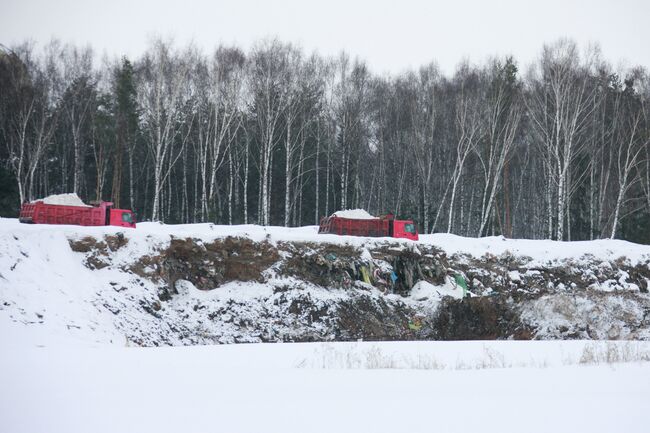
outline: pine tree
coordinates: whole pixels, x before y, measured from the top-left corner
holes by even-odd
[[[135,139],[137,124],[136,93],[133,67],[130,61],[124,56],[121,66],[115,73],[115,111],[116,143],[114,157],[112,191],[112,200],[115,206],[119,208],[121,200],[121,192],[123,184],[123,156],[126,150]],[[132,176],[132,169],[129,175]]]

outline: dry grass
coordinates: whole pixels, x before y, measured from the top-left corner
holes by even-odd
[[[590,344],[585,346],[579,360],[579,364],[584,365],[612,364],[619,363],[644,362],[650,362],[650,352],[634,342],[627,342],[623,344],[607,343],[606,345]]]
[[[549,363],[547,359],[532,359],[514,362],[503,353],[484,345],[482,352],[477,358],[459,359],[452,363],[446,363],[430,354],[405,354],[389,353],[376,346],[372,346],[366,350],[359,350],[355,347],[339,348],[325,344],[316,350],[314,357],[302,360],[295,365],[299,368],[334,369],[400,369],[423,370],[474,370],[520,368],[546,368],[552,365],[560,366],[609,364],[641,362],[650,362],[650,351],[644,346],[635,342],[610,342],[605,344],[601,342],[595,342],[585,346],[582,351],[561,360]]]

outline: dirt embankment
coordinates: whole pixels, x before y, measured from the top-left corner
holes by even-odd
[[[151,331],[145,336],[136,329],[125,330],[131,339],[141,344],[191,344],[211,342],[276,341],[432,339],[631,338],[650,338],[650,299],[647,294],[650,269],[647,264],[628,265],[624,261],[604,262],[557,263],[546,266],[533,265],[529,258],[508,255],[480,257],[458,256],[449,257],[433,246],[391,243],[375,244],[367,248],[321,243],[295,242],[256,242],[246,238],[229,237],[208,242],[192,238],[172,238],[169,244],[151,253],[135,257],[128,264],[114,262],[115,254],[129,242],[122,236],[107,236],[102,239],[88,238],[70,241],[72,250],[83,254],[86,266],[91,269],[114,268],[133,277],[143,287],[153,287],[155,292],[140,299],[138,308],[155,317],[170,336]],[[467,297],[460,299],[441,296],[434,288],[458,284],[459,279],[467,283]],[[430,291],[416,298],[410,291],[419,282],[428,282]],[[193,291],[216,294],[201,298]],[[557,300],[571,298],[570,307]]]

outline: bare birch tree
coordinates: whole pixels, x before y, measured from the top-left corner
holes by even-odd
[[[468,157],[473,152],[478,142],[481,138],[481,105],[483,101],[479,92],[472,80],[476,80],[473,72],[468,70],[467,66],[462,66],[458,73],[460,76],[460,88],[458,97],[455,107],[456,111],[455,118],[458,136],[455,149],[456,159],[451,181],[451,195],[449,205],[447,232],[451,234],[454,215],[454,208],[458,184],[461,177]]]
[[[516,135],[522,114],[522,105],[516,82],[516,68],[510,59],[503,63],[495,62],[490,66],[490,71],[488,94],[484,102],[485,117],[483,146],[477,147],[477,154],[483,170],[483,190],[481,200],[479,227],[476,236],[482,236],[493,210],[495,198],[501,186],[504,169],[514,147]]]
[[[551,46],[545,46],[538,66],[531,70],[529,82],[532,86],[529,93],[533,96],[527,99],[530,116],[535,129],[539,137],[539,147],[547,165],[550,189],[552,183],[556,189],[556,224],[555,239],[564,240],[568,201],[576,176],[571,176],[570,170],[588,142],[586,131],[589,124],[589,118],[596,108],[595,101],[596,87],[590,82],[589,75],[592,64],[589,58],[581,62],[577,46],[573,41],[561,40]],[[580,177],[585,173],[581,173],[576,177]]]
[[[641,159],[650,141],[647,122],[642,101],[637,100],[635,96],[628,94],[626,98],[623,123],[623,132],[615,148],[615,160],[617,185],[618,189],[615,202],[610,238],[615,238],[621,215],[621,210],[628,193],[635,183],[642,180],[639,176]]]
[[[153,164],[153,191],[152,220],[160,219],[160,205],[161,191],[175,163],[181,155],[182,149],[174,149],[174,142],[180,132],[179,124],[182,120],[180,115],[187,96],[184,92],[186,88],[190,66],[187,58],[183,59],[178,53],[173,52],[170,44],[157,39],[145,55],[141,66],[142,70],[138,84],[138,100],[142,110],[143,129],[147,131],[147,141]]]
[[[270,225],[271,184],[272,176],[271,170],[272,156],[281,138],[280,131],[282,117],[285,113],[290,100],[290,91],[291,69],[292,59],[299,54],[292,46],[282,44],[276,40],[268,40],[254,47],[251,56],[249,76],[249,86],[254,102],[254,113],[259,134],[259,142],[260,200],[260,207],[259,224]]]
[[[68,45],[61,51],[60,59],[64,82],[69,84],[63,94],[62,105],[66,124],[71,134],[73,149],[73,192],[79,193],[83,182],[85,155],[90,137],[89,120],[92,114],[92,108],[96,97],[95,86],[96,79],[93,72],[93,50],[89,47],[80,49],[73,45]]]
[[[4,127],[9,165],[12,167],[17,184],[20,202],[32,200],[36,173],[53,135],[57,123],[58,113],[54,105],[54,82],[57,78],[56,70],[47,66],[53,63],[52,57],[57,51],[58,43],[54,42],[47,48],[44,64],[39,64],[33,56],[33,48],[26,43],[11,51],[7,56],[2,58],[2,64],[7,76],[7,93],[2,97],[6,98]]]

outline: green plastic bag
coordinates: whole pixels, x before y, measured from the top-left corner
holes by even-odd
[[[465,278],[460,274],[455,272],[454,276],[454,280],[457,285],[463,289],[463,297],[466,297],[468,289],[468,287]]]

